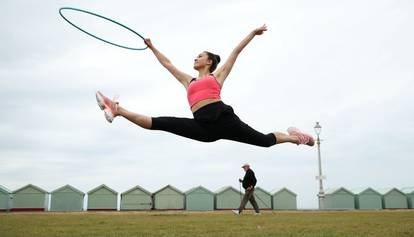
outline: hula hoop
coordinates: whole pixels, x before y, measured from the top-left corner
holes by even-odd
[[[101,15],[95,13],[80,9],[69,7],[63,7],[59,9],[59,13],[63,19],[74,27],[90,36],[91,36],[96,39],[100,40],[106,43],[119,47],[131,50],[144,50],[148,48],[148,46],[141,48],[135,48],[129,47],[112,42],[99,37],[91,33],[90,33],[76,25],[70,21],[63,15],[62,11],[65,10],[71,10],[89,14],[106,20],[116,24],[128,30],[138,36],[143,40],[145,40],[143,36],[142,36],[138,33],[130,28],[116,21]]]

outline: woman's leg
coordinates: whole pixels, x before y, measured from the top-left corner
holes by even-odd
[[[125,118],[135,124],[143,128],[147,129],[156,130],[160,130],[172,133],[177,135],[196,140],[204,142],[212,142],[218,140],[217,136],[211,132],[211,130],[208,126],[204,126],[202,123],[198,122],[193,119],[186,118],[166,117],[151,117],[132,112],[120,106],[118,102],[111,100],[98,91],[96,94],[96,97],[99,107],[104,111],[105,117],[109,122],[113,121],[115,117],[120,116]]]
[[[151,117],[135,113],[127,110],[120,106],[119,105],[117,110],[119,115],[125,118],[131,122],[143,128],[147,129],[151,129],[152,125],[152,119]]]
[[[96,97],[99,107],[104,111],[106,119],[111,123],[115,117],[120,116],[143,128],[148,129],[167,131],[174,134],[192,139],[205,142],[212,142],[222,138],[264,147],[268,147],[282,143],[288,143],[301,144],[303,139],[302,135],[298,129],[292,130],[289,135],[280,132],[276,132],[265,135],[255,130],[243,122],[235,115],[231,108],[231,114],[222,121],[225,125],[216,124],[212,126],[204,126],[193,119],[186,118],[164,117],[154,118],[132,112],[125,109],[118,104],[118,102],[111,100],[106,97],[98,91]]]
[[[232,140],[249,144],[264,147],[270,147],[276,144],[287,143],[297,144],[295,145],[303,144],[303,138],[301,134],[287,134],[279,132],[275,132],[266,134],[259,132],[243,122],[236,116],[238,115],[233,115],[231,119],[227,118],[224,126],[220,124],[218,125],[221,132],[220,131],[221,138],[226,139]],[[310,143],[306,145],[313,146]]]
[[[305,139],[304,138],[309,136],[304,136],[298,129],[290,128],[292,130],[288,130],[288,134],[283,133],[279,132],[275,132],[267,134],[264,134],[254,129],[242,121],[234,112],[233,108],[227,105],[223,105],[222,109],[222,113],[220,117],[216,122],[215,126],[213,130],[217,133],[219,138],[231,140],[249,144],[264,147],[268,147],[272,146],[276,144],[286,143],[290,143],[298,145],[300,144],[304,144]],[[312,146],[311,141],[307,145]],[[309,142],[312,139],[308,139]]]
[[[279,132],[275,132],[267,134],[264,134],[250,127],[250,126],[239,120],[234,122],[238,125],[222,130],[225,134],[223,138],[226,139],[237,141],[253,145],[264,147],[268,147],[272,146],[276,144],[286,143],[290,143],[298,145],[299,141],[298,137],[286,134]]]
[[[96,92],[96,99],[100,108],[104,111],[105,118],[106,118],[108,122],[112,122],[117,116],[122,116],[128,120],[141,127],[146,129],[150,129],[152,125],[152,121],[151,117],[146,116],[131,112],[119,106],[119,103],[114,100],[112,100],[103,95],[100,91]]]
[[[231,131],[232,137],[227,139],[233,140],[254,145],[265,147],[269,147],[275,145],[275,144],[290,143],[298,145],[303,144],[310,145],[308,146],[313,146],[313,143],[308,143],[301,141],[300,135],[292,135],[279,132],[275,132],[267,134],[260,133],[246,124],[247,125],[239,127],[240,131],[238,132]],[[233,135],[237,134],[236,136]]]
[[[166,117],[152,117],[152,125],[151,130],[159,130],[168,132],[184,137],[203,142],[213,142],[219,139],[218,138],[215,133],[211,131],[210,127],[193,119],[188,118]]]
[[[118,105],[117,112],[118,112],[117,116],[121,116],[125,118],[131,122],[145,129],[158,130],[169,132],[180,136],[204,142],[212,142],[217,140],[209,131],[208,129],[202,126],[193,119],[186,118],[168,117],[155,117],[155,118],[143,115],[129,111],[122,107]]]

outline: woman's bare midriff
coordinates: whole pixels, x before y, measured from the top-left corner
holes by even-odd
[[[222,100],[220,99],[204,99],[206,100],[202,100],[193,105],[191,108],[192,113],[196,112],[199,109],[209,104],[214,103]]]

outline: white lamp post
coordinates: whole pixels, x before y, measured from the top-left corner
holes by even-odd
[[[319,192],[317,196],[318,196],[319,204],[319,210],[324,209],[324,200],[325,194],[323,188],[323,181],[324,177],[322,174],[321,160],[320,145],[320,140],[319,136],[321,132],[322,127],[320,126],[319,122],[316,122],[316,124],[314,128],[315,132],[317,135],[318,154],[319,175],[317,178],[319,181]]]

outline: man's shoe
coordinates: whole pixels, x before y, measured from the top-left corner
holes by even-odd
[[[240,214],[239,210],[232,210],[232,212],[236,215],[240,215]]]

